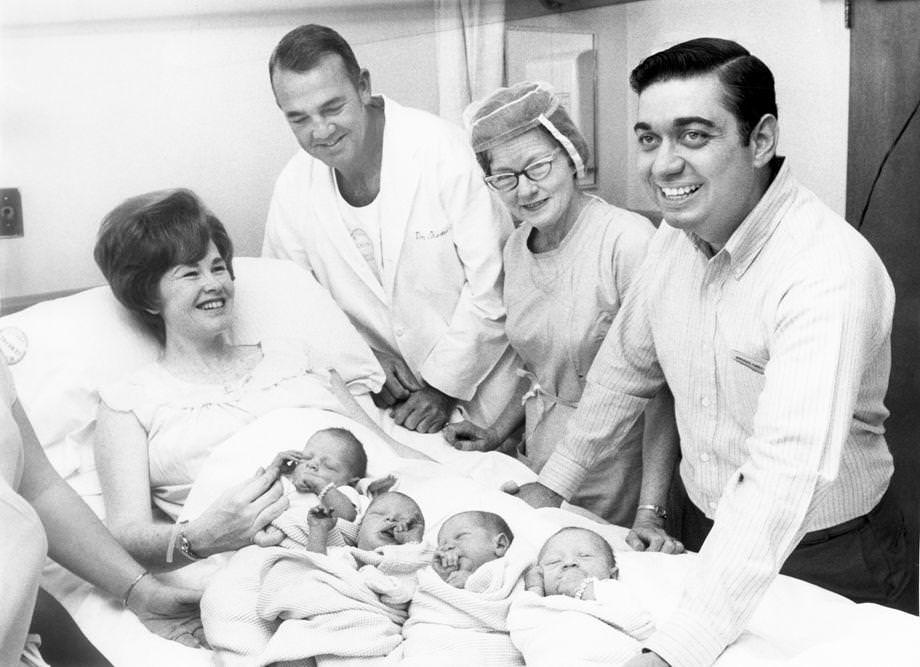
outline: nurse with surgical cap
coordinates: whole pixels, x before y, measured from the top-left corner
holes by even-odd
[[[506,334],[524,364],[524,383],[493,424],[456,423],[446,428],[446,437],[458,449],[496,450],[524,422],[524,436],[517,453],[535,472],[540,470],[564,435],[566,422],[575,411],[585,386],[585,376],[643,260],[655,227],[646,219],[579,190],[576,179],[583,174],[589,157],[586,141],[548,84],[524,82],[496,91],[486,99],[472,104],[463,116],[487,185],[495,191],[517,224],[504,249]],[[605,455],[597,460],[572,502],[618,525],[632,525],[639,504],[642,475],[643,420],[639,420],[625,437],[615,456]],[[647,419],[651,437],[674,437],[673,411],[667,406],[664,419]]]

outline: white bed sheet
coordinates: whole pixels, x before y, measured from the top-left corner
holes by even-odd
[[[606,537],[618,553],[622,579],[632,584],[656,619],[662,620],[677,603],[684,579],[691,574],[695,555],[673,556],[632,552],[625,542],[626,528],[596,522],[586,516],[560,509],[536,510],[497,489],[508,479],[523,484],[536,476],[520,463],[502,455],[458,452],[448,447],[440,436],[410,434],[383,417],[383,410],[374,413],[391,435],[442,462],[407,461],[395,458],[377,436],[335,414],[303,409],[276,412],[258,421],[217,449],[193,488],[185,508],[188,518],[203,510],[226,487],[272,459],[275,452],[298,447],[318,428],[334,425],[348,425],[365,444],[371,476],[395,472],[400,479],[398,488],[417,500],[426,518],[426,538],[433,541],[442,522],[456,511],[482,509],[498,513],[508,521],[518,546],[536,552],[548,536],[565,525],[580,525],[594,529]],[[906,664],[920,664],[920,618],[872,604],[861,605],[807,583],[781,575],[771,587],[744,634],[718,660],[719,667],[739,667],[749,665],[852,665],[881,664],[895,659]]]
[[[257,468],[270,462],[278,451],[300,448],[313,431],[330,425],[351,428],[367,448],[370,476],[397,473],[400,489],[415,498],[422,508],[427,522],[426,537],[433,539],[443,520],[459,510],[482,509],[499,513],[508,521],[520,546],[536,551],[547,537],[564,525],[582,525],[598,531],[610,541],[617,553],[623,579],[633,582],[655,617],[661,619],[676,603],[683,579],[690,573],[695,555],[671,556],[631,552],[625,541],[626,528],[596,522],[581,514],[561,509],[536,510],[497,489],[508,479],[523,484],[536,476],[520,463],[502,455],[458,452],[450,448],[439,435],[414,435],[392,424],[383,411],[369,410],[389,434],[440,461],[434,462],[403,460],[394,456],[375,433],[334,413],[308,409],[278,410],[256,421],[215,450],[192,489],[182,517],[193,518],[217,498],[227,486],[254,474]],[[745,633],[716,662],[721,667],[776,665],[824,666],[883,664],[920,664],[920,618],[874,605],[858,605],[823,589],[784,576],[776,579]],[[54,593],[62,597],[82,628],[115,665],[194,665],[211,663],[210,652],[189,649],[153,636],[115,602],[85,584],[76,585],[72,576],[59,572],[48,580]],[[221,566],[222,557],[214,557],[194,568],[185,568],[176,581],[203,587],[211,568]]]

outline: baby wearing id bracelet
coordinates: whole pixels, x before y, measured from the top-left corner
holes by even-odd
[[[367,472],[367,456],[362,444],[351,431],[343,428],[325,428],[314,433],[307,441],[302,451],[287,450],[277,455],[274,464],[280,464],[282,478],[291,506],[265,529],[269,537],[277,531],[287,536],[280,546],[306,546],[309,532],[307,511],[318,504],[328,509],[331,516],[338,520],[329,537],[332,544],[343,545],[348,542],[353,544],[356,538],[357,524],[373,497],[390,489],[397,482],[394,476],[388,476],[365,483]]]
[[[524,656],[528,664],[547,665],[560,656],[556,653],[563,644],[572,649],[576,655],[566,655],[571,664],[619,665],[641,650],[639,641],[649,636],[654,628],[652,617],[626,583],[618,580],[619,571],[613,549],[601,535],[589,529],[578,527],[565,527],[553,534],[540,549],[536,563],[525,572],[525,592],[512,603],[508,622],[512,640]]]

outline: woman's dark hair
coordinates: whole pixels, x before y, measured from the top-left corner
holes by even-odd
[[[161,343],[165,344],[165,326],[159,311],[159,281],[170,267],[198,262],[206,256],[210,241],[214,242],[232,277],[232,243],[223,225],[204,205],[194,193],[186,189],[173,189],[148,193],[129,198],[109,213],[102,221],[94,250],[94,258],[116,297]]]
[[[716,38],[699,38],[681,43],[647,57],[630,74],[630,83],[633,91],[640,94],[652,84],[676,78],[684,78],[715,73],[722,84],[724,95],[723,103],[737,120],[743,144],[748,146],[753,129],[764,115],[769,114],[778,117],[773,76],[768,67],[746,49],[734,41]]]
[[[297,27],[286,34],[277,45],[271,55],[269,62],[269,74],[271,78],[277,69],[301,73],[314,69],[324,57],[335,54],[342,58],[348,75],[355,86],[360,85],[361,69],[349,44],[339,33],[328,27],[315,24],[309,24]]]

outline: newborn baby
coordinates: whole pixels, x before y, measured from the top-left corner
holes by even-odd
[[[421,510],[415,501],[404,493],[390,491],[374,497],[363,516],[358,529],[356,547],[363,551],[374,551],[387,546],[422,542],[425,524]],[[329,508],[320,505],[311,509],[308,514],[308,522],[310,529],[308,550],[317,553],[326,553],[326,541],[329,532],[335,524],[334,512]]]
[[[356,529],[353,523],[361,518],[370,501],[370,496],[384,492],[395,484],[395,477],[389,476],[373,481],[361,492],[361,482],[367,473],[367,457],[362,443],[348,430],[341,428],[327,428],[318,431],[308,439],[302,451],[287,450],[277,455],[274,463],[281,471],[286,487],[293,487],[289,492],[290,507],[264,531],[272,538],[277,531],[283,533],[288,539],[281,544],[290,548],[305,544],[308,539],[307,511],[318,503],[329,510],[329,515],[344,522],[339,524],[341,534],[337,534],[336,543],[344,545],[343,538],[353,540]]]
[[[602,536],[588,529],[569,526],[558,531],[545,542],[538,555],[536,567],[530,569],[525,576],[526,589],[541,595],[565,595],[578,599],[595,600],[595,583],[602,580],[617,579],[618,569],[613,551],[610,545]]]
[[[547,540],[540,551],[536,563],[525,575],[526,591],[513,600],[508,617],[508,625],[512,640],[524,657],[526,664],[543,665],[569,664],[588,665],[622,665],[641,652],[641,641],[652,633],[654,626],[651,616],[627,583],[618,579],[618,569],[611,546],[600,534],[586,528],[568,527],[558,531]]]
[[[333,556],[359,571],[368,587],[379,595],[383,602],[395,607],[405,608],[417,588],[417,571],[431,563],[431,551],[422,543],[425,523],[420,507],[411,497],[399,492],[385,492],[372,500],[358,527],[356,548],[336,547],[327,552],[328,535],[336,521],[328,508],[321,505],[313,508],[308,512],[309,534],[307,548],[310,552]]]
[[[482,511],[465,511],[455,514],[446,520],[439,531],[437,541],[438,546],[432,566],[443,581],[457,588],[463,588],[467,580],[481,565],[504,556],[513,541],[513,534],[505,521],[498,514]]]

